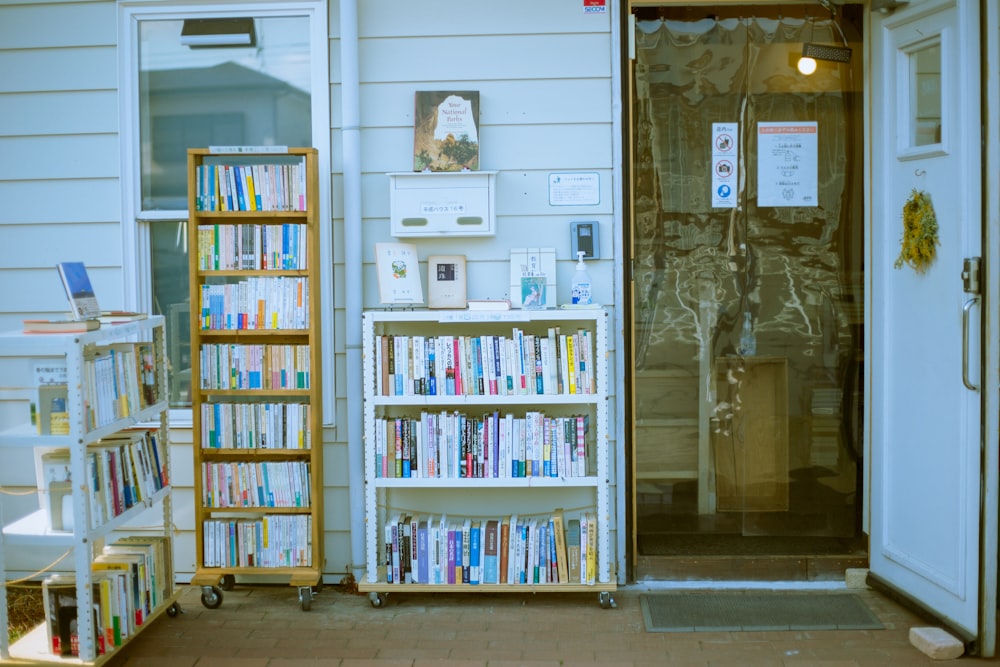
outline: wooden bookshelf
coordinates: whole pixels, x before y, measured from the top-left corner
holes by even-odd
[[[297,588],[302,609],[310,610],[313,588],[320,585],[323,563],[321,354],[317,151],[310,147],[226,153],[204,148],[188,150],[189,245],[191,298],[192,399],[197,567],[191,582],[202,587],[202,604],[211,609],[221,606],[224,592],[236,584],[236,577],[278,576]],[[263,533],[285,537],[282,550],[262,546]]]

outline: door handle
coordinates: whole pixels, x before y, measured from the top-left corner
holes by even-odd
[[[962,375],[963,383],[967,389],[974,391],[978,391],[979,387],[971,383],[969,379],[969,327],[970,313],[972,306],[979,303],[979,297],[975,296],[967,301],[963,308],[963,321],[962,342]]]

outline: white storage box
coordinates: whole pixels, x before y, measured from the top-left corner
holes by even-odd
[[[495,171],[468,171],[464,172],[406,172],[390,173],[390,202],[391,234],[396,237],[445,236],[495,236]]]

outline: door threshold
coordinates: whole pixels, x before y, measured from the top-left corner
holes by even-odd
[[[636,560],[634,581],[638,582],[655,581],[693,581],[718,582],[738,580],[745,581],[790,582],[844,581],[848,569],[868,568],[868,557],[855,554],[823,554],[825,555],[756,556],[639,556]]]

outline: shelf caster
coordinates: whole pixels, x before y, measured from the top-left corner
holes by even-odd
[[[386,601],[386,594],[378,592],[369,592],[369,599],[372,607],[377,608],[384,606]]]
[[[201,599],[203,606],[209,609],[217,609],[222,605],[223,599],[223,591],[217,586],[202,586],[202,594]]]
[[[179,605],[174,601],[166,610],[166,614],[172,618],[177,616],[181,613],[181,609]]]
[[[235,575],[231,574],[222,575],[219,585],[222,591],[230,591],[234,589],[235,585]]]
[[[300,586],[298,589],[300,602],[302,611],[306,612],[311,610],[312,594],[312,589],[308,586]]]
[[[616,608],[616,604],[614,599],[610,593],[611,592],[605,592],[607,591],[599,593],[599,604],[602,609],[609,609]]]

